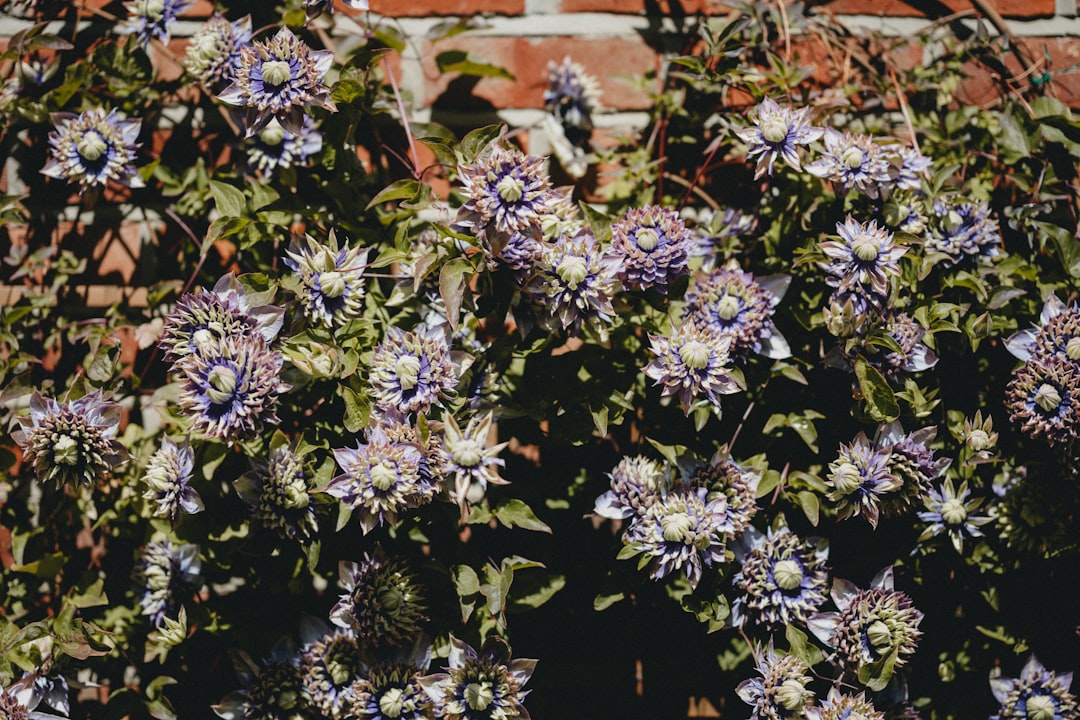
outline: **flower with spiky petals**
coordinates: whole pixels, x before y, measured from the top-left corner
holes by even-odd
[[[933,367],[938,361],[936,354],[922,341],[927,331],[910,314],[897,310],[891,310],[886,314],[884,330],[894,340],[901,350],[898,354],[895,350],[886,350],[882,356],[882,368],[886,373],[901,370],[908,372],[920,372]]]
[[[403,560],[387,558],[378,547],[372,555],[365,554],[363,562],[340,561],[339,566],[339,583],[345,591],[330,611],[330,620],[334,625],[352,630],[361,641],[378,646],[400,646],[418,633],[425,618],[426,607],[423,588],[416,577]]]
[[[739,357],[751,351],[776,360],[791,356],[789,345],[772,320],[772,316],[790,283],[790,275],[774,275],[756,278],[753,274],[742,271],[733,259],[728,264],[694,280],[686,294],[686,317],[696,323],[706,325],[722,336],[731,337],[730,353]]]
[[[174,309],[166,319],[159,343],[167,360],[173,363],[203,347],[210,347],[214,342],[232,338],[260,335],[267,343],[273,342],[283,324],[284,309],[270,305],[257,305],[261,298],[247,291],[234,274],[228,273],[216,282],[211,292],[201,287],[180,297]]]
[[[828,594],[828,543],[822,538],[810,538],[805,541],[784,526],[774,531],[771,527],[765,535],[753,527],[747,527],[738,546],[734,546],[735,560],[741,564],[741,569],[733,578],[733,584],[743,592],[735,601],[732,608],[733,622],[741,627],[748,619],[774,629],[794,623],[802,623],[824,603]]]
[[[529,720],[530,715],[522,703],[528,691],[522,689],[531,677],[537,661],[532,659],[511,659],[511,651],[505,641],[496,636],[491,637],[478,652],[466,643],[451,635],[450,640],[451,645],[446,672],[429,675],[419,680],[434,704],[435,716],[447,720]]]
[[[315,121],[304,115],[300,133],[293,133],[283,128],[277,120],[273,119],[257,133],[246,138],[247,159],[249,167],[263,177],[271,176],[276,170],[304,166],[310,158],[321,150],[323,141],[322,135],[316,128]]]
[[[23,450],[25,463],[31,467],[40,482],[54,482],[58,488],[70,483],[74,487],[81,485],[91,485],[109,476],[113,468],[127,460],[128,454],[116,437],[120,420],[121,409],[117,403],[106,401],[100,391],[95,391],[76,400],[62,404],[35,391],[29,402],[30,416],[17,418],[18,427],[12,430],[11,437]]]
[[[594,510],[600,516],[613,519],[626,519],[641,515],[671,487],[670,470],[656,461],[642,455],[623,457],[609,475],[610,481],[610,489],[596,499]]]
[[[1080,704],[1074,694],[1070,692],[1072,672],[1062,673],[1047,670],[1033,654],[1025,665],[1019,678],[992,677],[990,681],[992,693],[1000,704],[999,710],[989,720],[1074,720],[1080,716]]]
[[[30,720],[30,712],[26,706],[20,702],[15,693],[11,693],[7,689],[0,687],[0,718],[7,720]]]
[[[185,69],[200,82],[212,89],[216,89],[233,79],[240,62],[241,48],[249,46],[252,36],[251,16],[247,15],[237,21],[231,22],[219,14],[215,14],[193,35],[187,49],[184,64]]]
[[[850,133],[841,133],[830,128],[825,131],[824,141],[826,149],[821,157],[807,165],[806,170],[813,175],[830,180],[838,186],[838,193],[843,194],[853,189],[871,198],[879,197],[879,184],[890,183],[889,162],[881,147],[869,136]]]
[[[494,257],[495,260],[509,268],[513,273],[519,284],[525,282],[532,270],[543,254],[544,246],[543,242],[532,235],[515,232],[507,236],[505,243]]]
[[[275,117],[284,129],[296,135],[302,135],[305,108],[319,107],[335,113],[337,109],[330,95],[329,89],[322,81],[333,61],[333,53],[329,50],[313,51],[286,27],[282,27],[271,39],[242,47],[240,61],[231,85],[218,95],[219,100],[244,110],[248,137],[252,136],[268,124]]]
[[[642,555],[642,563],[648,563],[651,579],[659,580],[674,572],[682,572],[691,586],[696,588],[701,579],[703,568],[724,562],[726,558],[725,533],[722,526],[726,518],[726,500],[722,498],[708,499],[709,492],[704,488],[684,488],[668,494],[650,505],[643,515],[635,517],[624,539],[629,552]]]
[[[932,164],[932,159],[921,154],[918,149],[896,144],[881,146],[881,151],[888,165],[887,173],[892,187],[900,190],[919,191],[921,187],[921,178]]]
[[[328,720],[342,720],[347,717],[353,701],[353,685],[362,680],[364,668],[361,658],[360,640],[351,632],[338,627],[303,645],[300,649],[300,669],[303,691],[307,704],[316,709]]]
[[[617,276],[617,261],[599,251],[594,236],[585,228],[574,235],[565,237],[557,243],[546,247],[534,269],[534,274],[522,290],[536,304],[542,324],[553,330],[563,329],[575,335],[585,326],[602,337],[606,336],[606,327],[616,315],[611,301],[620,286]]]
[[[839,240],[830,240],[819,243],[819,248],[827,259],[819,264],[828,275],[825,282],[841,291],[859,291],[873,294],[881,302],[888,294],[888,276],[899,276],[900,272],[898,261],[907,251],[906,247],[897,244],[888,229],[878,227],[876,221],[872,220],[868,223],[859,223],[849,215],[844,222],[836,225]]]
[[[160,447],[151,458],[142,479],[148,488],[142,496],[155,504],[154,515],[167,518],[173,525],[178,524],[184,514],[195,514],[204,510],[204,505],[200,496],[189,484],[193,473],[194,452],[186,439],[179,445],[164,437]]]
[[[375,348],[371,363],[370,378],[374,403],[380,409],[396,408],[401,411],[426,413],[432,405],[453,392],[458,380],[445,334],[440,328],[419,328],[414,334],[392,326],[387,329],[383,342]]]
[[[835,503],[839,519],[845,519],[861,513],[871,526],[876,528],[880,511],[879,506],[885,496],[898,490],[903,482],[889,471],[890,453],[887,449],[876,447],[861,431],[851,444],[841,444],[837,459],[830,463],[826,482],[829,487],[827,497]]]
[[[662,396],[677,395],[685,414],[689,415],[691,408],[698,397],[702,396],[716,407],[721,403],[718,394],[730,394],[742,391],[729,366],[731,338],[721,335],[710,327],[701,327],[691,322],[684,322],[669,336],[650,335],[651,351],[656,357],[643,370],[644,374],[654,380],[654,385],[663,385]]]
[[[755,668],[762,677],[746,679],[737,687],[736,692],[741,699],[753,708],[750,720],[803,720],[809,707],[813,704],[814,693],[807,687],[811,680],[807,663],[794,654],[777,655],[771,639],[763,651],[760,646],[755,653]]]
[[[128,11],[128,18],[118,31],[123,34],[133,34],[140,45],[147,49],[153,39],[165,44],[169,43],[171,26],[176,23],[178,16],[190,8],[195,0],[130,0],[124,4]]]
[[[422,501],[420,466],[423,459],[420,447],[414,444],[394,442],[388,438],[383,428],[377,425],[367,429],[367,444],[358,443],[356,449],[346,448],[332,450],[343,472],[332,479],[325,489],[328,494],[339,499],[359,512],[359,519],[365,535],[377,525],[395,524],[403,511],[419,506]]]
[[[964,256],[985,257],[991,258],[997,256],[1002,239],[997,222],[991,215],[988,203],[972,203],[955,196],[946,196],[935,199],[931,215],[935,220],[928,229],[925,240],[926,250],[945,254],[954,262]]]
[[[452,414],[447,415],[443,429],[442,450],[444,471],[454,477],[453,499],[464,507],[467,502],[478,502],[489,484],[508,484],[499,474],[499,468],[505,467],[505,461],[498,456],[508,443],[488,444],[494,416],[490,412],[484,417],[476,416],[470,419],[463,430]]]
[[[1080,366],[1059,355],[1051,355],[1044,358],[1034,358],[1023,365],[1015,374],[1007,386],[1006,405],[1010,414],[1010,421],[1019,425],[1024,432],[1034,438],[1044,437],[1050,444],[1065,444],[1080,435]]]
[[[580,216],[580,209],[573,199],[573,188],[569,187],[551,188],[548,194],[548,211],[540,216],[540,223],[542,234],[542,240],[548,243],[555,243],[566,237],[573,237],[586,227],[584,222]]]
[[[340,327],[361,314],[365,287],[364,271],[367,264],[368,250],[350,246],[344,242],[339,245],[335,232],[331,229],[326,244],[321,244],[309,235],[294,235],[286,254],[285,263],[299,278],[298,296],[301,301],[305,316],[310,322],[328,328]]]
[[[965,417],[961,435],[964,445],[974,454],[965,462],[970,463],[985,462],[991,458],[998,442],[998,433],[993,430],[993,417],[988,413],[984,420],[982,410],[977,410],[973,417]]]
[[[760,479],[760,474],[745,469],[729,457],[718,454],[705,463],[695,458],[680,457],[679,465],[685,485],[691,488],[704,488],[708,491],[707,500],[711,502],[718,500],[723,500],[723,518],[718,525],[726,540],[733,540],[749,527],[751,521],[758,509],[756,495]]]
[[[864,692],[857,695],[842,692],[835,687],[831,687],[828,695],[821,705],[809,708],[806,714],[807,720],[886,720],[885,714],[875,708],[872,702],[866,699]]]
[[[809,619],[808,627],[820,640],[836,650],[837,656],[844,666],[858,675],[861,682],[876,691],[885,687],[894,669],[902,666],[915,651],[922,634],[918,627],[924,615],[915,608],[909,596],[903,592],[894,589],[892,566],[882,570],[874,579],[869,589],[862,590],[849,581],[838,578],[834,580],[831,595],[839,613],[817,613]]]
[[[309,542],[319,532],[315,501],[311,496],[312,482],[302,456],[286,445],[280,445],[270,451],[267,458],[252,458],[253,471],[243,475],[235,481],[234,486],[240,496],[252,509],[254,517],[258,525],[271,531],[281,538],[303,542]]]
[[[445,454],[443,450],[443,440],[440,434],[431,430],[426,422],[420,424],[410,422],[407,416],[397,409],[387,409],[373,414],[372,421],[379,426],[391,444],[409,444],[420,449],[421,457],[419,468],[419,488],[417,499],[419,504],[424,504],[430,501],[440,492],[447,471]]]
[[[130,188],[141,188],[145,185],[134,163],[138,136],[141,129],[141,120],[124,120],[119,118],[115,109],[107,112],[101,107],[78,114],[61,112],[49,115],[56,129],[49,134],[50,159],[41,171],[44,175],[78,184],[80,193],[103,188],[111,181]]]
[[[550,182],[544,169],[544,158],[528,156],[516,149],[493,144],[470,165],[460,165],[459,170],[465,202],[458,212],[457,224],[483,234],[490,245],[493,253],[497,254],[509,235],[516,232],[539,237],[541,230],[541,217],[550,211]]]
[[[1067,305],[1054,294],[1050,294],[1046,298],[1041,312],[1039,325],[1013,334],[1005,342],[1007,349],[1016,357],[1026,362],[1035,357],[1043,358],[1052,355],[1059,355],[1071,361],[1080,363],[1080,307],[1075,303]]]
[[[971,499],[971,493],[965,481],[956,489],[950,479],[946,479],[939,488],[929,488],[924,499],[926,510],[918,513],[919,518],[929,524],[917,541],[922,542],[943,533],[947,534],[953,546],[958,553],[962,553],[964,539],[982,537],[983,533],[980,527],[990,522],[993,518],[974,514],[982,504],[983,498]]]
[[[350,715],[358,720],[429,720],[436,717],[432,700],[421,685],[419,672],[415,666],[399,663],[382,663],[371,668],[366,677],[354,685]]]
[[[821,128],[811,126],[808,119],[809,108],[793,109],[787,106],[781,106],[769,98],[764,98],[752,113],[755,125],[735,130],[739,137],[749,145],[748,158],[757,157],[755,180],[766,174],[772,175],[776,159],[781,158],[795,170],[802,170],[797,146],[808,144],[820,138],[825,131]]]
[[[561,64],[557,64],[552,60],[548,62],[547,71],[548,86],[543,93],[545,110],[557,117],[561,125],[565,128],[572,143],[577,144],[588,139],[588,133],[593,129],[592,114],[597,109],[600,92],[599,82],[585,71],[584,67],[566,55]]]
[[[757,216],[734,207],[726,207],[721,211],[706,211],[698,215],[695,231],[697,245],[692,255],[705,257],[704,266],[706,270],[713,268],[721,257],[727,241],[749,236],[756,231],[758,224]]]
[[[141,614],[147,616],[156,627],[161,627],[167,618],[175,618],[184,597],[194,589],[199,581],[201,566],[198,546],[193,544],[175,545],[169,541],[152,541],[141,549],[134,573],[134,577],[138,590],[138,601]]]
[[[950,458],[935,458],[935,452],[929,447],[936,437],[937,427],[930,426],[905,434],[898,420],[880,427],[874,438],[875,445],[889,453],[887,464],[891,474],[903,484],[899,488],[882,499],[881,508],[886,515],[898,515],[922,504],[923,499],[930,490],[934,481],[942,475],[951,462]]]
[[[244,440],[254,436],[265,423],[277,423],[276,408],[279,395],[290,388],[280,379],[284,360],[282,353],[271,348],[260,334],[208,341],[195,352],[184,357],[174,366],[179,377],[180,392],[178,404],[182,412],[190,418],[193,430],[209,437],[231,442]]]
[[[876,300],[872,305],[868,300],[869,295],[858,291],[836,291],[830,297],[828,304],[822,308],[822,312],[826,327],[830,334],[840,338],[849,338],[860,334],[873,319],[877,304]]]
[[[311,720],[322,717],[321,713],[309,705],[305,694],[302,673],[295,650],[287,653],[279,644],[271,657],[257,665],[244,653],[238,653],[238,658],[234,661],[245,686],[244,690],[231,692],[217,705],[210,707],[218,716],[227,720]]]
[[[668,286],[688,272],[689,255],[694,250],[694,237],[680,217],[674,211],[653,205],[640,208],[632,208],[611,224],[612,240],[608,252],[616,261],[619,278],[625,287],[641,289],[655,287],[662,292],[666,292]]]
[[[896,230],[920,236],[925,232],[929,222],[926,206],[923,197],[913,191],[899,190],[890,194],[884,206],[884,220],[886,225]]]

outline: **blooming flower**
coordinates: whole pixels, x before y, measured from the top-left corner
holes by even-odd
[[[359,720],[430,720],[435,714],[432,700],[422,687],[418,670],[413,665],[393,663],[375,665],[366,676],[354,685],[354,698],[351,705],[351,715]]]
[[[351,247],[346,243],[339,244],[335,232],[331,229],[326,245],[321,244],[309,235],[302,236],[294,235],[286,254],[285,264],[295,273],[299,281],[298,296],[302,304],[305,316],[312,323],[328,328],[340,327],[362,314],[365,283],[363,275],[367,262],[368,250],[357,247]]]
[[[782,359],[791,355],[789,346],[771,318],[790,283],[790,275],[774,275],[756,278],[750,273],[740,271],[737,262],[733,261],[705,276],[695,278],[685,296],[687,304],[686,317],[698,324],[704,324],[720,335],[731,339],[730,354],[740,356],[752,351],[774,359]]]
[[[841,291],[852,291],[872,294],[878,303],[882,303],[888,294],[888,276],[900,276],[898,261],[908,249],[895,243],[892,234],[872,220],[868,224],[858,223],[849,215],[844,223],[837,223],[838,241],[832,240],[819,243],[819,248],[827,258],[820,265],[829,276],[825,282]]]
[[[304,109],[318,106],[334,113],[337,109],[328,87],[321,82],[333,62],[333,53],[329,50],[313,51],[286,27],[282,27],[270,40],[243,47],[239,64],[231,84],[217,98],[222,101],[246,111],[247,137],[253,136],[275,117],[284,129],[296,135],[303,135]]]
[[[1050,444],[1063,444],[1080,435],[1080,366],[1056,354],[1043,358],[1034,358],[1025,363],[1015,374],[1006,389],[1006,405],[1010,414],[1010,421],[1018,424],[1025,433],[1034,438],[1044,437]]]
[[[451,635],[450,640],[451,645],[446,672],[425,676],[419,681],[435,705],[435,715],[446,720],[529,720],[529,714],[522,703],[527,691],[522,689],[531,677],[537,661],[530,659],[510,659],[510,649],[502,639],[494,636],[478,652],[466,643]]]
[[[884,498],[881,507],[886,514],[900,514],[920,504],[934,481],[942,475],[951,462],[950,458],[935,458],[935,452],[929,447],[936,437],[937,429],[931,426],[905,434],[899,422],[895,421],[880,427],[873,444],[888,453],[887,465],[891,475],[902,483],[896,491],[890,493]]]
[[[888,165],[888,173],[892,187],[902,190],[917,191],[921,189],[921,177],[932,164],[932,159],[923,155],[916,149],[897,144],[882,146],[881,151]]]
[[[278,396],[290,388],[280,379],[284,358],[279,351],[271,349],[260,334],[207,341],[195,352],[180,359],[175,366],[179,378],[180,392],[178,404],[182,412],[190,418],[193,430],[209,437],[233,442],[253,437],[264,423],[277,423],[276,409]]]
[[[650,505],[660,499],[663,492],[671,485],[668,471],[654,460],[639,455],[622,458],[609,475],[610,479],[610,489],[596,499],[594,512],[603,517],[614,519],[625,519],[644,514]]]
[[[1051,294],[1046,297],[1040,316],[1040,324],[1035,327],[1017,332],[1006,340],[1006,348],[1017,358],[1028,361],[1035,357],[1042,358],[1052,355],[1059,355],[1068,360],[1080,363],[1080,307],[1075,303],[1068,306],[1055,295]]]
[[[420,329],[415,333],[389,326],[382,342],[375,348],[371,363],[370,378],[374,403],[380,409],[395,408],[403,412],[426,412],[432,404],[449,395],[458,381],[445,335],[439,328]]]
[[[58,487],[66,485],[91,485],[108,476],[113,468],[127,459],[128,455],[122,444],[116,440],[121,410],[118,404],[106,401],[99,390],[63,405],[35,391],[29,402],[30,416],[16,418],[18,427],[11,431],[12,438],[23,450],[25,463],[32,468],[38,480],[42,482],[55,482]]]
[[[80,113],[52,113],[50,118],[56,129],[49,134],[50,159],[41,172],[47,176],[79,184],[79,194],[105,187],[110,180],[130,188],[144,187],[144,183],[134,164],[138,136],[141,128],[141,120],[122,120],[117,115],[117,111],[98,108]]]
[[[805,541],[785,527],[774,530],[770,528],[765,535],[751,526],[744,532],[741,542],[734,547],[735,560],[741,564],[741,569],[733,578],[733,584],[743,592],[732,605],[733,622],[740,626],[750,619],[774,629],[797,622],[802,623],[824,603],[828,593],[827,542],[820,538],[811,538]]]
[[[508,443],[488,444],[493,420],[493,414],[489,413],[484,417],[472,417],[463,431],[452,414],[447,414],[443,430],[442,454],[444,471],[454,476],[454,498],[464,509],[465,503],[478,501],[488,484],[508,484],[500,477],[498,468],[505,466],[505,461],[497,456]]]
[[[716,511],[722,518],[717,525],[727,541],[733,540],[749,527],[751,520],[757,511],[756,494],[760,478],[758,474],[745,470],[730,458],[718,454],[707,462],[685,458],[679,459],[685,485],[690,488],[705,488],[708,492],[707,499],[710,503],[720,499],[724,505]]]
[[[322,634],[301,646],[299,666],[303,692],[306,703],[330,720],[342,720],[347,717],[353,700],[353,685],[363,679],[362,649],[358,640],[351,632],[339,628]]]
[[[152,541],[141,549],[134,573],[134,578],[138,587],[138,601],[141,614],[147,616],[156,627],[161,627],[167,618],[175,618],[185,594],[190,593],[197,585],[201,568],[198,546],[193,544],[175,545],[169,541]]]
[[[717,394],[732,394],[742,390],[729,368],[731,338],[722,336],[709,327],[699,327],[691,322],[683,322],[670,337],[650,334],[650,350],[656,357],[643,370],[645,375],[655,380],[654,385],[663,385],[662,396],[678,395],[682,408],[687,415],[698,396],[703,395],[714,407],[721,403]]]
[[[244,652],[237,655],[245,666],[236,668],[246,686],[244,690],[230,693],[218,704],[211,708],[219,717],[229,720],[238,718],[272,720],[306,720],[313,717],[315,713],[309,705],[305,694],[302,673],[295,653],[289,653],[279,644],[270,658],[257,666]]]
[[[879,184],[890,182],[888,161],[880,146],[869,136],[839,132],[830,128],[825,131],[824,141],[826,148],[825,153],[818,159],[807,165],[807,171],[816,176],[830,180],[837,185],[839,194],[843,194],[853,189],[871,198],[877,198],[879,194]]]
[[[886,373],[901,370],[908,372],[919,372],[933,367],[939,361],[936,355],[922,340],[926,331],[912,316],[902,311],[892,310],[885,314],[885,331],[898,345],[901,352],[888,349],[881,356],[881,367]],[[873,356],[867,359],[874,360]]]
[[[330,619],[333,624],[353,631],[361,641],[378,646],[399,646],[419,632],[426,608],[423,589],[404,561],[388,558],[378,548],[373,555],[366,554],[360,563],[345,561],[339,562],[339,583],[345,591],[330,611]]]
[[[148,46],[153,39],[168,44],[171,27],[177,21],[177,16],[187,11],[195,0],[130,0],[124,4],[128,11],[127,21],[120,29],[120,33],[134,34],[138,43],[144,47]]]
[[[726,207],[721,211],[707,211],[699,215],[695,232],[697,239],[697,246],[692,255],[705,256],[705,269],[711,269],[720,255],[727,241],[744,237],[753,234],[757,228],[758,220],[757,215],[732,207]]]
[[[1000,231],[995,220],[991,217],[988,203],[972,203],[954,196],[943,196],[934,200],[931,216],[936,220],[927,230],[925,241],[926,250],[942,253],[955,262],[965,255],[993,257],[998,254],[1001,241]]]
[[[0,687],[0,718],[7,720],[65,720],[70,713],[69,688],[63,675],[46,676],[27,673],[7,688]],[[60,715],[42,711],[38,709],[43,704],[51,709],[56,709]]]
[[[256,522],[261,526],[272,531],[282,538],[308,543],[317,534],[318,526],[315,502],[311,496],[312,483],[301,456],[288,446],[282,445],[270,450],[267,458],[252,458],[253,471],[243,475],[235,481],[234,486],[242,499],[252,508]]]
[[[294,134],[283,128],[276,118],[270,120],[268,124],[257,133],[246,138],[248,165],[262,176],[269,176],[279,169],[305,166],[309,158],[321,151],[323,140],[322,134],[315,128],[315,122],[305,114],[302,121],[300,133]]]
[[[203,501],[197,492],[189,486],[193,470],[194,453],[186,438],[182,445],[178,445],[168,438],[164,438],[160,447],[151,458],[142,479],[148,487],[142,497],[155,503],[154,515],[167,518],[175,525],[179,522],[183,514],[196,514],[204,509]]]
[[[770,98],[765,98],[752,113],[754,126],[735,130],[737,135],[749,145],[748,158],[758,156],[756,168],[755,180],[766,174],[772,175],[775,161],[779,157],[796,170],[802,170],[797,146],[809,144],[822,136],[825,130],[809,125],[809,108],[792,109],[778,104]]]
[[[423,497],[420,478],[421,450],[416,444],[392,442],[382,428],[376,425],[367,430],[367,444],[358,443],[356,449],[345,448],[333,450],[335,459],[343,472],[332,479],[325,489],[327,493],[340,499],[359,513],[359,520],[365,534],[371,531],[376,525],[395,524],[401,512],[420,505]]]
[[[582,327],[587,327],[602,337],[606,335],[606,324],[613,320],[615,312],[611,301],[619,286],[616,261],[600,253],[593,235],[587,230],[583,230],[574,235],[565,237],[559,242],[544,249],[533,276],[522,290],[532,300],[541,314],[541,323],[553,330],[563,329],[576,335]]]
[[[990,720],[1066,720],[1080,716],[1080,706],[1075,695],[1070,692],[1072,672],[1058,674],[1047,670],[1033,654],[1025,665],[1019,678],[1008,678],[994,677],[990,679],[991,691],[1001,705],[997,714],[991,716]]]
[[[809,708],[806,715],[807,720],[886,720],[885,714],[875,708],[871,701],[866,699],[863,692],[856,695],[841,692],[837,687],[832,687],[827,697],[821,705]]]
[[[576,144],[583,139],[587,141],[587,135],[592,129],[592,114],[597,108],[600,89],[598,81],[592,76],[586,73],[583,67],[566,56],[560,64],[556,64],[553,60],[548,62],[547,71],[548,86],[543,93],[545,110],[557,117],[560,123],[567,131],[568,137]],[[584,135],[584,138],[573,136],[573,131]]]
[[[917,541],[922,542],[942,533],[946,533],[958,553],[962,553],[964,539],[980,537],[984,534],[979,528],[993,520],[988,516],[979,516],[974,514],[982,504],[982,498],[971,499],[971,493],[965,481],[955,490],[950,479],[946,479],[939,488],[929,488],[924,500],[927,511],[917,513],[919,518],[929,524]]]
[[[739,697],[754,709],[749,720],[801,720],[807,717],[807,711],[813,703],[814,694],[807,686],[811,680],[807,663],[795,655],[776,655],[771,638],[763,652],[759,647],[755,653],[755,668],[762,677],[747,679],[740,684],[736,691]]]
[[[373,414],[372,420],[379,426],[389,442],[393,444],[405,444],[414,446],[420,449],[418,504],[423,504],[434,498],[441,489],[442,483],[447,471],[445,454],[443,450],[443,440],[440,434],[432,431],[426,423],[421,427],[408,421],[407,417],[397,409],[389,409]]]
[[[458,212],[457,224],[483,234],[491,246],[493,252],[497,254],[509,235],[515,232],[540,236],[540,217],[550,212],[550,182],[544,170],[544,158],[526,155],[517,149],[505,148],[495,144],[485,151],[470,165],[460,165],[459,171],[465,202]]]
[[[875,577],[869,589],[861,590],[848,580],[834,579],[831,596],[840,613],[819,613],[809,618],[808,627],[821,641],[836,649],[838,658],[849,669],[858,674],[861,681],[873,690],[879,690],[885,687],[894,668],[900,668],[914,652],[922,633],[917,629],[924,615],[914,607],[910,598],[905,593],[893,589],[892,567],[887,567]]]
[[[656,287],[664,293],[670,284],[688,273],[689,255],[693,248],[695,238],[675,212],[658,206],[651,205],[641,208],[632,208],[611,224],[612,240],[608,253],[616,259],[619,278],[626,287],[644,289]]]
[[[248,46],[252,37],[251,16],[247,15],[232,23],[216,12],[202,27],[193,34],[187,49],[184,64],[185,69],[200,82],[210,88],[215,89],[232,80],[240,63],[241,48]]]
[[[828,304],[821,309],[827,330],[833,335],[840,338],[848,338],[853,337],[861,333],[872,319],[876,308],[872,306],[868,299],[874,297],[857,290],[835,291],[830,297]]]
[[[826,482],[829,487],[827,497],[836,503],[838,519],[847,519],[860,512],[875,529],[880,515],[879,505],[885,496],[898,490],[903,484],[900,479],[891,474],[889,467],[890,451],[875,447],[862,431],[850,445],[841,444],[837,459],[831,462]]]
[[[682,571],[691,586],[695,588],[701,579],[703,568],[725,561],[725,535],[722,528],[726,513],[726,501],[721,498],[707,500],[708,492],[705,488],[686,488],[666,495],[649,506],[642,515],[634,519],[624,540],[630,553],[643,555],[641,562],[649,564],[651,579],[661,579],[674,572]]]

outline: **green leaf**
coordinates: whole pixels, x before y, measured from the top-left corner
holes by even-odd
[[[799,491],[796,495],[799,504],[805,515],[812,525],[816,527],[819,521],[820,501],[817,495],[808,491]]]
[[[369,210],[381,204],[397,200],[413,200],[419,197],[422,187],[419,181],[411,179],[404,179],[393,183],[382,190],[370,201],[365,209]]]
[[[210,190],[218,211],[222,216],[231,217],[244,216],[247,212],[247,204],[245,196],[240,190],[226,183],[215,180],[210,180]]]
[[[464,258],[454,258],[443,265],[440,271],[439,288],[441,297],[446,307],[446,315],[453,330],[457,328],[462,304],[469,277],[473,271],[471,264]]]
[[[594,610],[598,611],[602,611],[626,598],[624,592],[617,592],[610,594],[598,594],[595,598],[593,604]]]
[[[899,407],[893,391],[881,373],[875,368],[869,365],[863,358],[859,358],[855,365],[855,372],[861,392],[866,402],[866,409],[871,418],[879,422],[889,422],[896,419],[899,415]]]
[[[511,604],[518,607],[537,608],[543,605],[566,586],[565,576],[558,574],[527,574],[516,582],[515,597],[511,598]]]
[[[449,50],[438,54],[436,58],[437,66],[442,73],[456,72],[466,75],[481,77],[497,77],[512,81],[516,79],[514,75],[502,67],[491,63],[484,58],[462,50]]]
[[[104,578],[99,578],[84,591],[73,595],[70,599],[71,604],[78,609],[108,605],[109,601],[103,589],[104,585]]]
[[[492,512],[494,516],[506,527],[519,527],[530,530],[552,533],[551,528],[537,517],[531,508],[524,502],[518,499],[510,498],[498,504]]]

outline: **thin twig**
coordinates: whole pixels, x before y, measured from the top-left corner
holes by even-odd
[[[921,152],[911,116],[909,107],[894,70],[891,64],[887,67],[889,75],[896,92],[901,111],[908,129],[912,145],[917,151]]]
[[[384,70],[390,83],[398,109],[402,125],[407,139],[412,160],[412,174],[414,179],[420,180],[422,176],[420,162],[414,138],[404,103],[399,90],[396,78],[389,64],[388,57],[383,57]]]

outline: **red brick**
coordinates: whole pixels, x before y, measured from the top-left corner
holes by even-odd
[[[644,72],[657,69],[658,58],[656,53],[643,39],[636,37],[594,39],[561,37],[539,38],[499,37],[481,38],[456,38],[432,46],[426,45],[423,54],[426,77],[435,78],[428,87],[424,103],[429,106],[444,93],[452,77],[438,75],[435,59],[438,53],[453,49],[465,50],[507,69],[516,76],[516,81],[493,78],[481,78],[473,89],[473,95],[500,108],[537,108],[543,105],[542,95],[547,85],[547,67],[549,61],[560,62],[568,55],[599,81],[602,92],[600,102],[603,107],[614,109],[643,109],[650,106],[647,93],[630,86],[619,78],[639,76]],[[443,98],[452,107],[454,98]]]
[[[508,15],[522,15],[525,11],[525,0],[413,0],[406,2],[399,0],[371,0],[370,6],[371,11],[387,16],[396,17],[463,16],[471,16],[481,14]]]
[[[724,3],[713,0],[658,0],[655,4],[646,0],[562,0],[560,10],[565,13],[582,12],[603,12],[625,14],[651,14],[678,15],[703,13],[713,15],[730,12],[730,7]],[[646,9],[650,4],[654,9]]]
[[[1040,63],[1034,73],[1038,75],[1050,74],[1045,90],[1047,94],[1056,97],[1074,108],[1080,108],[1080,51],[1080,38],[1032,38],[1022,39],[1028,50]],[[999,79],[991,75],[986,68],[972,64],[966,69],[970,77],[962,82],[955,95],[958,102],[980,106],[997,104],[1001,92]],[[1016,77],[1024,73],[1014,52],[999,58]],[[1013,85],[1024,92],[1031,86],[1030,81],[1027,77],[1013,80]],[[1045,53],[1050,55],[1049,68],[1045,64]]]
[[[818,5],[818,11],[826,10],[836,14],[851,14],[917,17],[925,16],[925,12],[919,7],[926,4],[908,0],[831,0]],[[989,0],[989,4],[1005,17],[1021,17],[1025,18],[1055,15],[1055,0]],[[974,6],[967,0],[940,0],[940,3],[953,12],[970,11]]]

